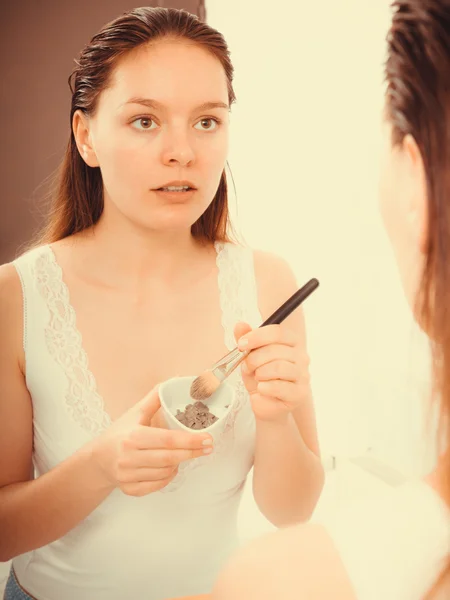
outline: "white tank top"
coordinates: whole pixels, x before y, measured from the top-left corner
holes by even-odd
[[[176,478],[164,489],[141,498],[127,496],[117,489],[82,522],[59,540],[15,558],[12,563],[21,586],[39,600],[122,600],[134,598],[156,600],[185,595],[210,592],[220,567],[238,544],[237,513],[246,477],[253,464],[255,423],[247,393],[238,368],[230,377],[230,383],[235,386],[236,400],[223,435],[212,454],[183,464]],[[18,258],[14,263],[22,283],[24,302],[24,345],[26,361],[26,380],[33,404],[34,447],[33,458],[36,477],[50,470],[110,425],[110,420],[96,387],[75,321],[75,315],[61,271],[50,246],[42,246]],[[215,243],[225,343],[230,350],[235,347],[233,328],[237,321],[246,321],[253,327],[259,326],[262,320],[258,305],[252,252],[250,248],[229,244]]]

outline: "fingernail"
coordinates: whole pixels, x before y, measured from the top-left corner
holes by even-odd
[[[241,338],[238,343],[239,348],[242,349],[246,347],[247,347],[248,343],[248,339],[246,338]]]
[[[207,446],[212,446],[213,444],[213,442],[212,438],[207,438],[202,441],[202,445]]]
[[[213,448],[206,448],[203,450],[203,454],[211,454],[213,452]]]

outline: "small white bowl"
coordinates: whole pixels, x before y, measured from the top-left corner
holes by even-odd
[[[159,387],[159,395],[164,416],[169,429],[178,429],[201,434],[208,433],[214,438],[222,433],[225,425],[226,418],[230,411],[235,400],[235,393],[233,388],[227,382],[223,382],[215,393],[208,399],[203,402],[218,419],[211,426],[201,429],[192,429],[184,425],[176,418],[177,410],[184,411],[187,405],[195,403],[190,394],[191,383],[196,379],[196,376],[188,376],[186,377],[178,377],[170,379],[162,383]]]

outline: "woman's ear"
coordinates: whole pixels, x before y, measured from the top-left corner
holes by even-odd
[[[408,168],[410,176],[411,188],[409,195],[408,220],[410,227],[410,232],[417,244],[418,249],[423,255],[428,251],[429,231],[429,213],[427,184],[422,156],[419,148],[413,136],[409,134],[403,139],[403,147],[405,156],[408,163]]]
[[[92,144],[89,119],[81,110],[77,110],[73,115],[72,124],[73,131],[78,150],[80,155],[88,166],[93,167],[98,167],[99,165],[95,151]]]

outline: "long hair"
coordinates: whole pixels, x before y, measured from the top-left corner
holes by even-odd
[[[163,38],[185,39],[200,45],[216,57],[222,63],[228,84],[228,98],[230,107],[235,100],[233,88],[233,68],[226,42],[221,34],[193,15],[183,10],[160,8],[143,7],[129,11],[103,27],[83,50],[69,79],[69,84],[72,94],[70,117],[70,137],[62,163],[51,185],[49,214],[46,223],[31,245],[37,245],[54,242],[91,227],[97,223],[103,211],[104,205],[102,176],[98,167],[92,168],[85,163],[78,151],[72,127],[73,114],[79,109],[88,116],[95,113],[100,94],[108,85],[116,63],[122,57],[138,47]],[[232,229],[229,217],[227,176],[224,169],[214,198],[202,216],[192,225],[191,232],[194,237],[207,241],[230,241],[229,234]]]
[[[434,401],[439,403],[438,445],[443,442],[448,448],[450,441],[449,419],[450,415],[450,68],[450,0],[396,0],[392,3],[393,13],[392,24],[387,38],[388,46],[385,74],[387,87],[386,104],[387,117],[392,125],[392,145],[399,146],[408,133],[414,137],[422,156],[426,178],[429,219],[429,242],[419,295],[416,300],[416,311],[430,335],[433,371]],[[429,594],[430,599],[444,582],[448,584],[450,576],[450,556],[441,574]],[[450,455],[447,451],[444,455],[446,479],[444,483],[446,497],[450,499]]]

